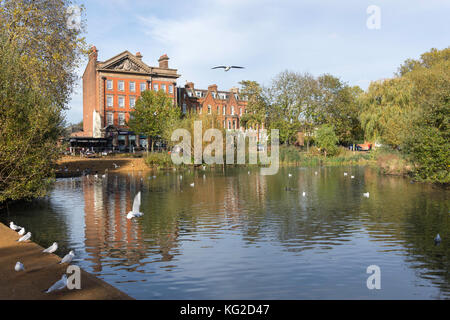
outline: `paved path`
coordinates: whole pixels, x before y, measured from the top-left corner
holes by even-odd
[[[43,292],[59,279],[66,272],[67,266],[58,264],[61,258],[53,254],[46,254],[42,253],[43,248],[32,242],[20,243],[15,241],[21,237],[8,227],[0,223],[0,300],[14,299],[23,300],[36,300],[40,299],[61,300],[92,300],[131,299],[129,296],[103,281],[88,273],[81,269],[81,290],[71,290],[65,289],[56,293],[47,294]],[[17,261],[23,262],[25,268],[25,272],[17,272],[13,269]]]

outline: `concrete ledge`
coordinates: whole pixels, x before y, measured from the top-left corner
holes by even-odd
[[[132,298],[112,286],[81,269],[81,290],[68,290],[67,288],[59,292],[47,294],[43,292],[62,277],[68,266],[58,264],[61,258],[53,254],[46,254],[42,253],[43,248],[36,244],[30,241],[23,243],[16,242],[20,237],[17,233],[1,223],[0,224],[0,300],[132,300]],[[13,269],[17,261],[23,262],[25,268],[25,272],[17,272]]]

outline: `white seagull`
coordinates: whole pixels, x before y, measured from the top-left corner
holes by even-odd
[[[196,184],[192,183],[190,185],[191,187],[195,187],[193,186]]]
[[[231,69],[233,68],[240,69],[244,69],[244,67],[236,66],[217,66],[212,68],[213,69],[218,69],[223,68],[225,72],[227,72]]]
[[[129,219],[129,220],[136,217],[140,217],[144,214],[141,212],[140,213],[141,196],[141,192],[137,192],[139,193],[135,196],[132,209],[127,215],[127,219]]]
[[[15,269],[16,272],[25,271],[24,265],[20,262],[17,262],[14,269]]]
[[[180,178],[181,181],[183,178],[181,174],[179,178]]]
[[[15,231],[17,231],[21,229],[22,229],[22,227],[15,225],[14,222],[10,222],[10,228]]]
[[[302,195],[304,198],[306,196],[306,192],[303,192]]]
[[[363,196],[367,198],[369,198],[370,194],[369,196],[369,192],[365,193],[363,193]]]
[[[354,179],[356,177],[352,175],[351,178],[352,179]]]
[[[349,174],[346,172],[344,172],[344,176],[347,176]]]
[[[22,242],[26,241],[30,239],[32,234],[30,233],[32,232],[29,232],[23,236],[18,240],[16,241],[21,242]]]
[[[292,173],[291,175],[289,172],[288,177],[292,177]]]
[[[53,253],[58,249],[58,245],[55,241],[52,245],[53,246],[51,246],[41,252],[45,253]]]
[[[120,167],[121,166],[116,165],[118,164],[113,163],[114,168],[116,169]]]
[[[69,264],[73,259],[75,255],[74,256],[74,251],[72,250],[68,253],[70,254],[65,255],[61,261],[60,260],[59,264],[67,263]]]
[[[65,273],[60,280],[59,280],[55,283],[47,290],[46,289],[45,293],[50,293],[55,291],[59,291],[63,289],[67,286],[67,280],[68,282],[67,276]]]
[[[316,175],[319,173],[316,171],[315,174]]]
[[[25,233],[25,228],[21,228],[19,232],[17,233],[21,236],[23,236]]]

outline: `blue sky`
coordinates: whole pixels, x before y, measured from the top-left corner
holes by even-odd
[[[99,48],[99,60],[104,61],[125,50],[142,53],[147,64],[156,66],[158,58],[165,53],[170,57],[169,67],[176,68],[181,76],[177,84],[182,87],[186,81],[193,81],[196,87],[203,88],[214,83],[221,89],[229,89],[242,80],[255,80],[266,86],[280,72],[286,70],[316,74],[331,73],[351,85],[359,85],[365,90],[371,81],[391,77],[401,63],[408,58],[415,58],[434,47],[440,49],[450,46],[450,0],[300,0],[296,1],[240,0],[157,1],[151,0],[78,0],[77,4],[84,4],[86,8],[87,31],[86,42]],[[67,113],[67,121],[73,124],[82,120],[82,87],[80,78]],[[366,11],[371,4],[381,8],[381,29],[367,29],[366,22],[369,16]],[[245,69],[226,72],[210,69],[216,65],[243,65]],[[81,78],[86,61],[78,71]]]

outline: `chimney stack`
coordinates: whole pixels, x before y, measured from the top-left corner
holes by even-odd
[[[94,46],[93,45],[89,51],[89,60],[93,60],[97,61],[98,57],[98,51],[96,47]]]
[[[140,60],[142,61],[143,56],[142,55],[140,52],[137,52],[135,56]]]
[[[208,91],[217,91],[217,87],[218,88],[216,84],[213,84],[208,86]]]
[[[159,67],[161,68],[168,69],[168,62],[169,58],[168,58],[167,54],[165,54],[161,56],[158,61],[159,63]]]
[[[230,92],[237,94],[239,94],[239,88],[235,87],[232,87],[230,90]]]

